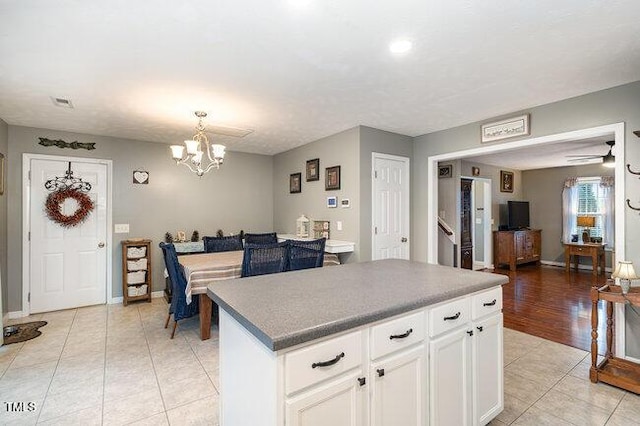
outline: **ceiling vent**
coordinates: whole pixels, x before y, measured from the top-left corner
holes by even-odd
[[[64,98],[55,97],[51,97],[51,99],[54,105],[59,107],[70,108],[74,108],[72,103],[71,100]]]
[[[237,137],[241,138],[251,134],[254,130],[250,129],[246,129],[231,127],[216,125],[209,125],[206,130],[210,133],[219,135]]]

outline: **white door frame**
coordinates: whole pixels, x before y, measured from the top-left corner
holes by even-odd
[[[385,159],[403,162],[405,166],[405,176],[403,176],[404,182],[406,182],[407,188],[406,200],[407,205],[405,211],[403,220],[406,224],[408,229],[407,230],[407,253],[408,259],[410,259],[411,235],[411,220],[410,211],[411,207],[410,196],[411,192],[410,185],[411,174],[410,167],[410,158],[408,157],[372,152],[371,173],[372,182],[371,189],[371,200],[372,204],[371,213],[371,259],[375,258],[376,249],[375,242],[375,227],[373,223],[374,221],[376,205],[375,200],[376,200],[375,193],[376,189],[375,164],[376,159]]]
[[[620,122],[612,124],[515,141],[484,146],[435,155],[427,158],[427,195],[428,199],[427,214],[427,263],[437,264],[438,258],[437,218],[438,198],[438,183],[437,166],[439,161],[450,161],[485,154],[509,151],[532,146],[574,141],[613,134],[616,146],[615,165],[615,222],[616,260],[625,260],[625,232],[626,228],[625,217],[625,122]],[[617,350],[623,358],[634,359],[626,356],[625,335],[625,313],[623,304],[616,304],[615,313],[615,343]]]
[[[473,181],[472,186],[472,211],[474,220],[473,225],[473,231],[475,237],[475,221],[476,207],[475,198],[476,184],[485,184],[489,185],[489,191],[484,191],[483,204],[485,206],[483,212],[483,232],[484,236],[483,247],[484,255],[483,264],[483,268],[490,268],[492,265],[493,252],[492,247],[492,241],[491,224],[492,214],[491,207],[492,197],[491,190],[492,180],[488,178],[473,176],[461,176],[460,179],[468,179]],[[475,258],[477,243],[473,237],[472,255],[473,261],[471,270],[475,270],[475,266],[476,262]],[[489,209],[485,208],[488,200]],[[459,230],[462,224],[458,223],[458,228]]]
[[[30,266],[31,262],[29,233],[31,225],[30,222],[30,181],[29,177],[31,169],[31,160],[35,159],[40,160],[47,160],[69,162],[80,162],[106,165],[107,169],[107,204],[106,208],[107,230],[106,245],[107,243],[106,276],[106,298],[107,304],[114,303],[114,299],[112,296],[112,186],[112,174],[113,164],[112,160],[90,158],[24,153],[23,155],[22,196],[23,200],[22,235],[22,281],[23,285],[22,310],[22,316],[26,316],[30,314],[30,304],[29,300],[30,284]]]

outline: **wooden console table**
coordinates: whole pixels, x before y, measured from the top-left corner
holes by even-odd
[[[613,304],[630,302],[635,305],[640,305],[640,287],[632,287],[626,296],[622,295],[620,286],[608,284],[600,288],[593,287],[590,293],[592,304],[592,329],[591,358],[592,364],[589,375],[591,382],[596,383],[600,381],[640,395],[640,365],[614,356],[612,351],[613,337]],[[607,322],[606,341],[607,347],[604,359],[600,364],[597,363],[598,353],[598,345],[597,341],[598,335],[598,303],[601,299],[606,301]]]
[[[593,275],[598,275],[598,266],[600,266],[601,273],[604,275],[605,271],[605,250],[604,252],[605,244],[603,243],[579,243],[563,243],[565,252],[564,254],[565,260],[565,270],[569,273],[571,262],[571,256],[574,256],[575,262],[575,269],[578,270],[579,258],[581,256],[591,257],[592,261]]]

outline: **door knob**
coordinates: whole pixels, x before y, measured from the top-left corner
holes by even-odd
[[[105,243],[103,242],[99,242],[98,245],[99,248],[103,248],[105,247]]]
[[[406,237],[402,237],[401,240],[401,242],[405,243],[406,241],[407,243],[407,238]]]

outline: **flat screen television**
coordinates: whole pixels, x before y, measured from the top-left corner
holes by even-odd
[[[508,201],[507,205],[508,223],[507,225],[510,230],[527,228],[530,226],[529,203],[528,201]]]

